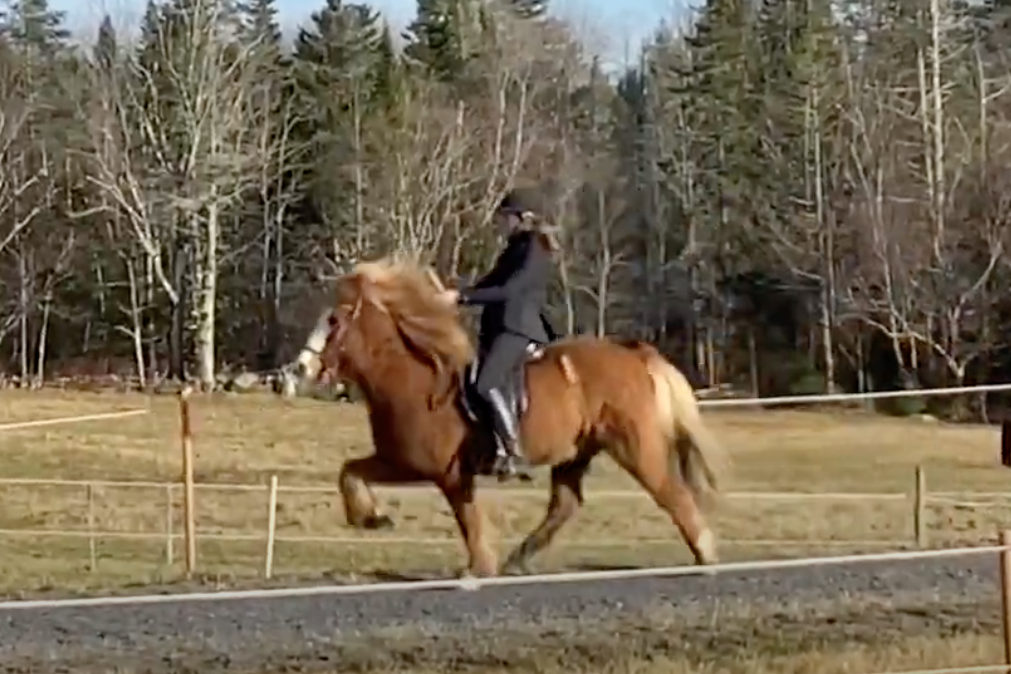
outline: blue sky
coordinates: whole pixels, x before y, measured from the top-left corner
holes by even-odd
[[[551,0],[550,4],[553,12],[573,21],[591,36],[591,45],[607,54],[609,60],[621,61],[625,52],[635,52],[634,45],[650,34],[661,19],[677,19],[685,15],[686,0]],[[71,29],[76,33],[93,29],[107,10],[117,24],[134,25],[147,0],[50,0],[52,8],[66,12]],[[282,23],[286,32],[309,16],[321,4],[322,0],[279,0]],[[413,16],[416,0],[371,0],[370,4],[380,10],[399,29]]]

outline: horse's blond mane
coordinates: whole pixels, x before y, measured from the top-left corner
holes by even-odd
[[[368,300],[390,315],[401,334],[414,350],[430,360],[440,369],[459,372],[473,359],[474,349],[471,339],[461,324],[457,307],[448,305],[439,298],[439,290],[433,283],[433,276],[429,270],[411,261],[384,258],[379,260],[360,263],[356,265],[350,275],[360,280],[362,289]]]

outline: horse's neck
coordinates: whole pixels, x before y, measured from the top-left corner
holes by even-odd
[[[365,398],[370,411],[390,410],[399,414],[406,412],[416,412],[420,409],[428,410],[430,398],[439,394],[435,386],[435,377],[430,368],[409,357],[402,359],[388,359],[386,362],[391,364],[369,369],[372,376],[363,379],[359,385]]]

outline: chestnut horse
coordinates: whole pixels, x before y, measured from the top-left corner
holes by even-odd
[[[465,575],[490,576],[501,572],[486,537],[482,513],[474,492],[481,459],[494,453],[493,437],[465,412],[465,371],[474,357],[474,346],[461,322],[458,308],[444,303],[432,272],[411,263],[385,260],[360,264],[336,281],[335,304],[324,312],[297,360],[303,379],[329,381],[337,377],[357,385],[366,400],[375,450],[373,455],[346,461],[338,480],[349,525],[361,528],[392,526],[392,520],[379,513],[370,484],[435,483],[452,507],[470,557]],[[581,483],[592,459],[603,451],[636,479],[679,528],[698,564],[716,563],[716,542],[699,509],[718,494],[718,472],[727,465],[720,448],[702,422],[694,392],[684,376],[649,344],[578,336],[551,344],[524,364],[528,405],[520,418],[523,446],[530,464],[551,467],[551,499],[544,519],[508,557],[501,571],[525,571],[528,558],[545,547],[583,502]]]

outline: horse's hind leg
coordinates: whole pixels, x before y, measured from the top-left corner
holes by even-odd
[[[375,455],[349,460],[343,465],[338,480],[339,487],[348,524],[356,528],[367,529],[376,529],[393,528],[394,521],[387,515],[380,513],[371,484],[387,484],[413,482],[418,481],[417,477],[387,463]]]
[[[582,456],[571,462],[555,466],[551,473],[551,496],[547,511],[541,523],[509,554],[502,570],[504,574],[516,571],[526,574],[530,572],[527,563],[532,556],[547,546],[565,523],[569,521],[583,503],[582,480],[589,467],[591,456]]]
[[[717,563],[717,558],[714,535],[707,525],[695,500],[687,485],[677,472],[670,470],[669,453],[667,444],[660,433],[648,432],[637,438],[638,442],[625,444],[622,449],[610,452],[614,459],[649,493],[660,508],[666,511],[693,553],[696,561],[700,565]]]

